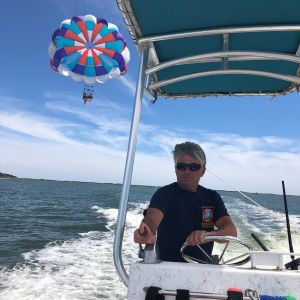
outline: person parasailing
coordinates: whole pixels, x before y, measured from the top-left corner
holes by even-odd
[[[59,28],[52,34],[52,41],[49,46],[48,51],[50,58],[50,65],[54,71],[58,72],[63,75],[71,77],[74,81],[83,81],[85,85],[83,91],[83,99],[84,103],[90,102],[93,98],[94,91],[93,86],[94,82],[105,83],[108,79],[118,77],[124,75],[128,70],[128,65],[130,58],[130,53],[123,36],[118,32],[118,27],[102,18],[97,18],[91,14],[84,16],[75,16],[71,19],[64,20]]]

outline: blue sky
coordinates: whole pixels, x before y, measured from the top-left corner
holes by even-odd
[[[0,111],[0,171],[22,177],[121,183],[122,182],[133,104],[139,57],[123,22],[115,2],[111,0],[74,0],[20,1],[12,0],[3,2],[0,13],[1,52]],[[160,98],[153,106],[147,98],[144,98],[133,178],[133,184],[155,185],[159,186],[175,180],[171,150],[176,143],[188,140],[200,143],[207,155],[207,172],[201,183],[209,188],[230,190],[234,187],[242,191],[281,193],[281,180],[285,180],[287,193],[300,195],[300,133],[299,129],[300,117],[300,96],[295,93],[290,95],[275,98],[267,97],[225,97],[198,99],[167,100]],[[53,71],[49,65],[48,48],[53,31],[59,27],[61,22],[74,16],[88,14],[100,16],[117,25],[124,36],[131,54],[128,73],[120,79],[113,79],[103,84],[95,84],[95,100],[85,106],[81,101],[83,85]]]

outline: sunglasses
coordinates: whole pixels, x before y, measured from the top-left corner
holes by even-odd
[[[176,169],[181,171],[185,171],[187,168],[191,171],[197,171],[201,169],[201,164],[197,163],[177,163],[176,165]]]

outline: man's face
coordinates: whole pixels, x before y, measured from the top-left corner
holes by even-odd
[[[183,170],[178,170],[175,164],[175,172],[177,177],[177,181],[180,187],[181,187],[186,190],[194,192],[197,190],[197,187],[201,177],[204,175],[206,169],[203,165],[199,170],[195,171],[191,171],[188,167]],[[184,163],[189,164],[194,163],[199,164],[199,161],[192,157],[186,154],[181,154],[177,159],[176,164],[179,163]]]

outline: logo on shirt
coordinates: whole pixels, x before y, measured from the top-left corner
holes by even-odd
[[[214,225],[213,216],[213,207],[202,207],[202,216],[201,214],[202,227],[210,227]]]

